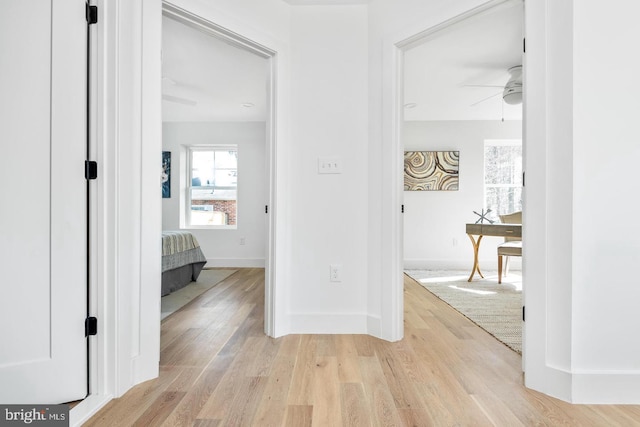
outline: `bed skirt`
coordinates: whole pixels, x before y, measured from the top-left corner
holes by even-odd
[[[163,272],[162,275],[161,296],[167,295],[183,287],[187,284],[193,281],[196,281],[206,262],[197,262]]]

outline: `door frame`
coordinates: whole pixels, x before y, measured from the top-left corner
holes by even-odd
[[[389,151],[384,153],[387,160],[384,164],[390,184],[388,199],[392,202],[383,205],[390,220],[384,237],[388,239],[386,259],[391,261],[385,275],[391,285],[385,292],[387,301],[391,301],[390,308],[390,336],[392,341],[402,339],[404,334],[403,301],[404,280],[403,276],[404,244],[403,218],[401,208],[404,199],[403,174],[404,148],[402,130],[402,124],[404,120],[404,52],[415,46],[425,42],[431,37],[441,31],[474,16],[506,3],[513,3],[524,0],[491,0],[486,3],[466,11],[430,27],[410,28],[385,40],[384,54],[384,74],[389,84],[384,86],[383,99],[384,108],[383,139],[390,141]],[[526,144],[525,136],[523,131],[523,150]],[[523,341],[523,364],[525,355],[525,347]],[[523,271],[523,283],[525,280],[525,271]]]
[[[266,160],[265,164],[267,179],[267,223],[265,263],[265,306],[264,329],[266,335],[274,336],[275,325],[274,314],[274,294],[273,285],[275,281],[273,276],[275,261],[275,216],[272,212],[276,211],[275,186],[276,177],[275,173],[276,145],[275,107],[276,65],[276,51],[219,25],[187,10],[179,7],[167,1],[162,1],[162,14],[190,27],[201,31],[241,49],[268,60],[267,91],[266,150]]]
[[[91,394],[70,411],[70,425],[81,425],[112,399],[121,396],[135,385],[159,375],[160,333],[161,207],[159,163],[162,135],[161,100],[161,51],[163,2],[159,0],[91,0],[98,7],[99,19],[95,26],[94,75],[92,82],[92,109],[98,168],[95,197],[92,201],[91,267],[92,275],[91,311],[98,319],[98,334],[93,338],[96,350],[90,355]],[[286,293],[280,290],[288,284],[287,272],[281,266],[287,254],[287,239],[277,238],[286,228],[288,213],[284,197],[287,178],[286,164],[287,118],[276,113],[288,103],[288,70],[276,67],[289,59],[289,46],[229,17],[216,15],[205,6],[196,13],[183,11],[195,20],[202,20],[238,43],[268,54],[270,58],[269,120],[267,124],[269,185],[268,246],[265,303],[265,334],[276,337],[287,333]],[[206,19],[214,15],[216,24]],[[187,0],[177,2],[192,5]]]

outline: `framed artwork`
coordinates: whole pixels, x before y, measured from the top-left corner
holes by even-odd
[[[171,196],[171,151],[163,151],[162,154],[162,198],[170,198]]]
[[[404,153],[404,191],[457,191],[459,188],[459,151],[408,151]]]

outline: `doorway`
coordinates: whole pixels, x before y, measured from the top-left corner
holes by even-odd
[[[265,267],[265,333],[273,336],[273,318],[271,309],[273,250],[273,201],[275,144],[273,100],[274,86],[274,52],[269,49],[176,6],[163,3],[163,152],[172,152],[171,196],[163,199],[163,230],[188,230],[196,237],[208,262],[207,266],[216,268]],[[235,160],[233,165],[226,160]]]
[[[439,282],[448,293],[456,281],[462,295],[468,287],[470,297],[478,286],[498,284],[496,246],[503,241],[497,237],[485,237],[480,248],[480,265],[486,276],[480,285],[477,275],[471,283],[467,280],[473,264],[473,250],[465,231],[465,224],[474,222],[479,218],[473,213],[492,208],[490,219],[499,223],[498,215],[522,209],[522,162],[520,153],[520,167],[512,169],[513,183],[501,183],[497,199],[505,198],[504,207],[497,208],[490,194],[493,190],[487,180],[487,168],[495,157],[488,156],[488,142],[501,147],[496,141],[522,141],[522,104],[503,97],[506,85],[512,81],[514,71],[521,71],[524,11],[522,1],[498,2],[473,10],[397,44],[400,54],[400,62],[397,108],[399,114],[397,155],[405,158],[405,153],[421,154],[426,158],[432,156],[438,164],[449,158],[454,160],[455,167],[437,179],[424,177],[427,186],[408,185],[399,196],[404,210],[399,231],[402,266],[424,280],[423,286],[435,293]],[[515,301],[512,319],[520,328],[521,304]],[[521,292],[522,280],[520,274],[512,274],[514,292]],[[509,184],[518,189],[516,195],[505,193]],[[511,270],[520,270],[517,258]],[[402,172],[394,176],[404,180]],[[515,346],[519,350],[522,344],[518,341]],[[520,76],[519,87],[521,94],[522,80]]]

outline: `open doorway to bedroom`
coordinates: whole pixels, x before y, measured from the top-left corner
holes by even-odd
[[[517,353],[522,354],[522,324],[523,284],[521,266],[523,193],[522,94],[523,36],[524,8],[522,0],[506,0],[471,12],[418,37],[403,47],[403,91],[401,133],[404,158],[403,229],[403,260],[405,273],[428,291],[442,300]],[[510,267],[503,266],[500,275],[498,248],[507,247],[512,251],[507,258]],[[484,223],[482,234],[470,233],[467,224]],[[504,235],[502,223],[513,224],[510,235]]]
[[[162,319],[167,317],[243,269],[258,269],[263,274],[269,258],[269,223],[265,210],[269,203],[270,169],[270,58],[268,53],[254,48],[229,34],[225,34],[210,23],[179,9],[165,5],[162,20],[162,110],[163,127],[162,158],[162,226],[163,232]]]

